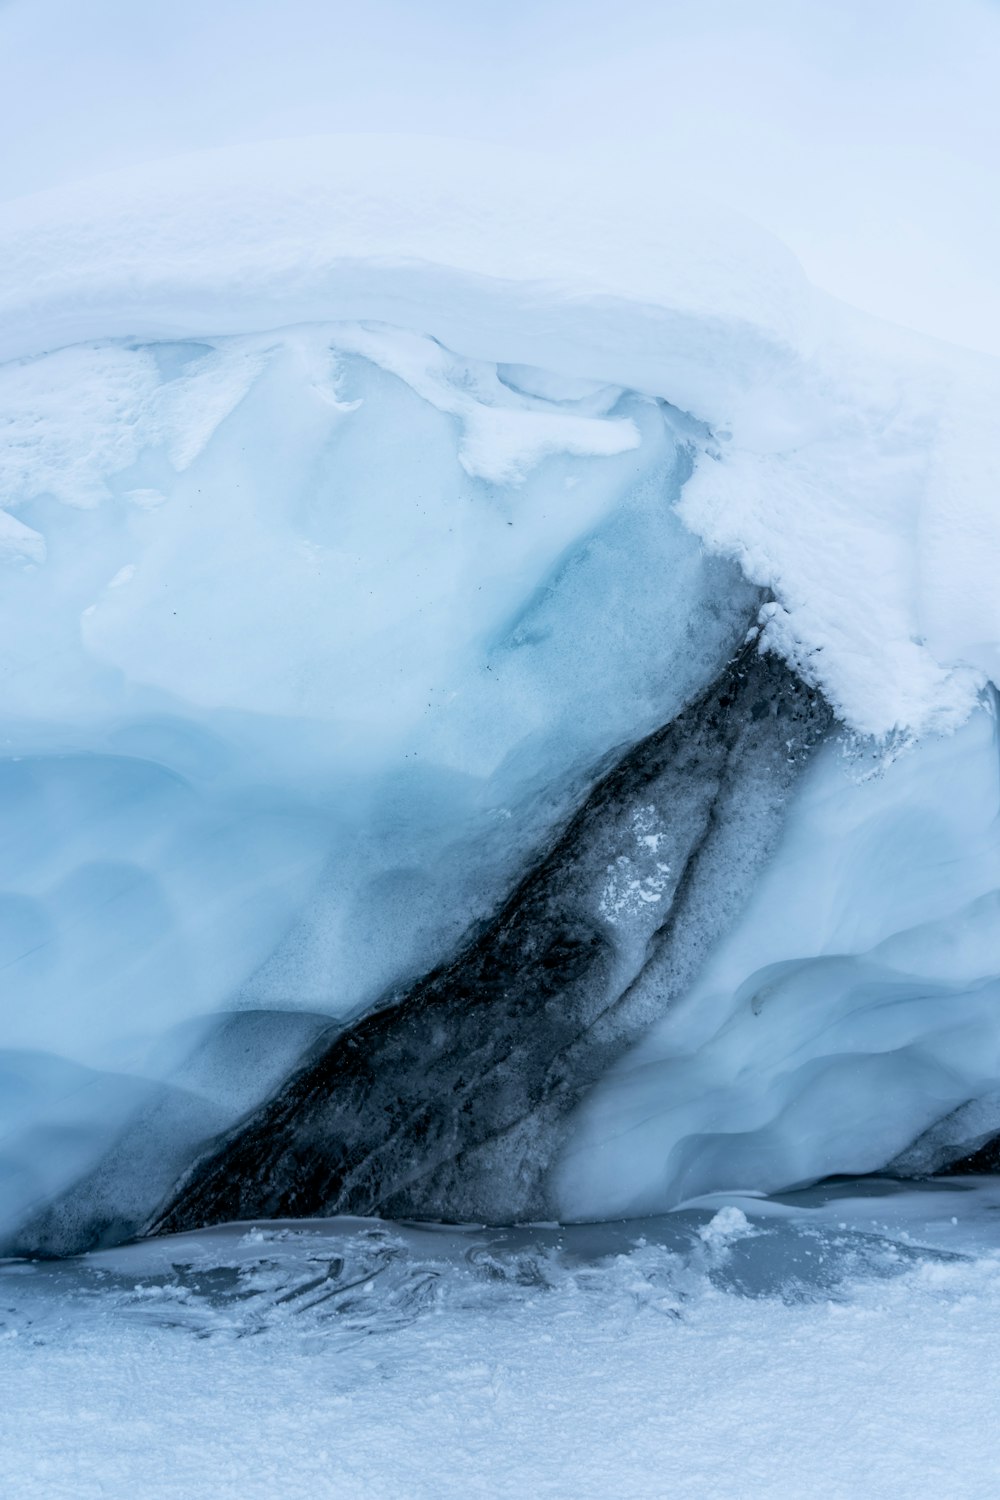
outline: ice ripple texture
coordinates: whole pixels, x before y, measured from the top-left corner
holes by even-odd
[[[144,1189],[269,1092],[324,1023],[365,1008],[391,984],[430,965],[495,904],[535,847],[572,808],[596,760],[674,715],[739,642],[756,595],[733,564],[707,555],[670,508],[691,466],[691,422],[661,402],[609,387],[457,358],[431,339],[350,324],[202,344],[93,344],[4,368],[6,494],[19,504],[2,596],[5,758],[0,766],[0,956],[9,998],[1,1024],[5,1086],[2,1207],[8,1225],[39,1207],[159,1116],[158,1144],[129,1169]]]
[[[616,750],[674,718],[731,658],[767,584],[781,593],[764,613],[764,636],[861,728],[898,729],[876,748],[844,739],[810,769],[769,869],[745,894],[746,910],[688,995],[585,1101],[559,1172],[559,1211],[570,1219],[658,1210],[725,1187],[776,1188],[902,1161],[919,1171],[990,1135],[1000,1091],[997,1033],[997,760],[989,699],[968,716],[992,658],[986,591],[952,611],[960,550],[990,557],[984,511],[945,527],[956,482],[955,394],[938,411],[941,446],[924,442],[939,383],[922,352],[904,382],[872,332],[837,328],[780,257],[741,274],[738,239],[676,313],[688,343],[664,364],[625,349],[622,383],[605,364],[622,311],[590,290],[580,326],[592,344],[568,376],[482,355],[497,333],[497,289],[481,293],[484,320],[468,357],[423,331],[344,321],[200,340],[98,339],[0,367],[4,682],[0,789],[0,963],[9,1000],[0,1023],[5,1110],[0,1208],[6,1231],[101,1163],[159,1193],[197,1149],[267,1097],[321,1033],[428,970],[491,913]],[[657,888],[620,867],[608,872],[605,918],[657,897]],[[523,285],[507,355],[545,346],[525,338]],[[979,450],[969,444],[968,493],[983,505]],[[573,299],[556,297],[563,359]],[[147,1134],[159,1144],[144,1156],[121,1143]],[[718,278],[743,288],[734,304],[718,291]]]

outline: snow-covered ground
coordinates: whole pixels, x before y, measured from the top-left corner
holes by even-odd
[[[1000,1186],[958,1177],[913,1187],[863,1180],[778,1200],[717,1198],[656,1220],[565,1229],[440,1231],[356,1220],[229,1229],[162,1240],[59,1264],[10,1262],[1,1268],[0,1489],[10,1500],[271,1499],[276,1496],[383,1497],[688,1497],[697,1500],[809,1497],[978,1500],[997,1493],[996,1419],[1000,1390],[995,1350],[1000,1332]]]

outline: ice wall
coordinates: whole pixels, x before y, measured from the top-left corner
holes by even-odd
[[[616,758],[554,842],[530,868],[489,923],[472,930],[446,961],[318,1048],[269,1101],[201,1155],[148,1222],[157,1233],[255,1217],[327,1216],[339,1213],[504,1223],[552,1219],[555,1208],[552,1174],[574,1106],[634,1041],[681,1000],[708,955],[728,929],[774,847],[787,803],[805,766],[830,732],[831,714],[821,695],[804,687],[774,653],[761,653],[751,639],[680,714]]]
[[[756,597],[733,564],[707,556],[671,509],[691,465],[692,424],[663,403],[612,387],[455,357],[433,340],[388,330],[339,325],[193,344],[94,343],[3,368],[0,377],[7,427],[1,462],[11,530],[0,603],[5,685],[0,772],[0,941],[7,999],[0,1026],[11,1113],[3,1145],[10,1216],[64,1191],[127,1134],[194,1143],[217,1131],[279,1080],[267,1070],[233,1099],[232,1058],[191,1074],[191,1048],[213,1044],[215,1013],[266,1009],[343,1017],[437,960],[475,918],[486,915],[609,750],[671,717],[739,642]],[[290,1022],[292,1042],[267,1044],[290,1067],[304,1041]],[[196,1097],[185,1109],[164,1103],[163,1089]]]
[[[287,1069],[301,1046],[428,972],[494,912],[623,749],[672,720],[724,670],[766,592],[762,643],[827,700],[846,727],[847,771],[832,750],[817,769],[745,920],[662,1029],[588,1101],[561,1169],[561,1211],[577,1215],[672,1202],[733,1176],[771,1186],[880,1163],[972,1108],[980,1136],[991,1090],[995,969],[989,938],[996,814],[983,694],[997,674],[1000,459],[991,432],[1000,383],[996,364],[867,320],[814,291],[785,249],[745,222],[683,192],[623,193],[614,173],[458,143],[341,138],[205,153],[8,204],[0,234],[0,742],[0,960],[6,993],[0,1030],[7,1103],[0,1213],[23,1217],[157,1129],[174,1164],[269,1093],[278,1073],[238,1063],[221,1013],[296,1015],[263,1046]]]

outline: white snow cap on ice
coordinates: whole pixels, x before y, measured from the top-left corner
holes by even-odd
[[[736,354],[734,328],[741,329],[741,366],[777,344],[801,347],[813,309],[808,284],[792,255],[750,222],[659,180],[640,202],[611,173],[568,160],[439,138],[339,135],[203,151],[8,202],[0,242],[0,360],[86,340],[109,337],[171,338],[254,332],[301,322],[369,319],[432,333],[461,354],[533,365],[660,393],[667,384],[684,405],[716,396],[725,373],[719,345]]]
[[[823,688],[845,721],[864,734],[950,729],[965,718],[987,680],[1000,677],[1000,597],[992,579],[1000,549],[1000,446],[992,435],[1000,386],[1000,365],[862,318],[811,287],[792,256],[764,232],[661,178],[627,190],[608,171],[500,148],[423,138],[341,136],[209,151],[8,202],[0,231],[0,359],[18,360],[89,340],[205,338],[340,320],[393,325],[432,337],[462,356],[632,389],[687,411],[706,428],[680,506],[683,521],[713,549],[738,559],[748,576],[775,591],[767,637]],[[8,529],[7,544],[41,557],[40,543]],[[467,447],[483,474],[493,459],[477,457],[475,433]],[[24,437],[17,419],[7,437],[15,450]],[[516,478],[519,458],[498,470]]]

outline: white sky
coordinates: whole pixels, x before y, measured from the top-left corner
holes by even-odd
[[[655,193],[664,175],[675,192],[678,167],[708,193],[748,213],[788,242],[815,281],[859,306],[928,332],[1000,354],[1000,0],[618,0],[612,5],[581,0],[94,0],[0,0],[0,199],[97,171],[207,145],[333,130],[398,130],[456,135],[612,155],[642,192]]]

